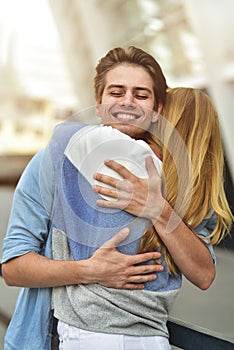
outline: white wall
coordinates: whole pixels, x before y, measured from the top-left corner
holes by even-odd
[[[233,180],[234,178],[234,158],[233,154],[234,148],[234,136],[233,132],[234,126],[234,41],[234,21],[233,17],[234,9],[234,4],[233,0],[184,0],[184,4],[193,29],[199,40],[206,66],[208,88],[218,110],[220,118],[224,144],[228,161]]]

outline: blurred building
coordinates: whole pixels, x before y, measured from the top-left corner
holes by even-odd
[[[234,166],[232,129],[234,125],[232,114],[234,106],[234,70],[233,23],[231,14],[234,6],[232,0],[225,0],[221,3],[217,0],[128,0],[90,0],[86,1],[74,0],[45,0],[34,3],[29,0],[24,0],[18,5],[9,0],[17,9],[7,8],[11,15],[15,14],[14,20],[4,22],[4,13],[0,20],[0,77],[2,83],[0,87],[0,155],[21,154],[33,154],[47,143],[55,124],[67,118],[79,110],[86,111],[79,117],[87,119],[87,109],[92,109],[95,104],[93,85],[93,79],[97,62],[110,49],[116,46],[134,45],[143,48],[156,57],[164,72],[169,86],[193,86],[205,89],[211,95],[219,112],[227,162],[232,177],[234,173]],[[0,6],[5,2],[0,0]]]
[[[59,47],[58,39],[50,42],[43,37],[33,35],[34,31],[30,21],[29,26],[22,29],[2,23],[0,18],[0,101],[1,105],[0,112],[0,155],[12,155],[33,154],[46,145],[56,121],[58,115],[61,120],[62,113],[67,118],[67,110],[79,104],[72,90],[72,85],[67,68],[64,62],[62,53]],[[23,20],[23,12],[17,15]],[[43,23],[42,18],[40,18],[40,23]]]
[[[42,120],[41,126],[44,137],[48,138],[48,124],[53,125],[58,116],[61,121],[75,111],[94,106],[93,79],[97,62],[109,49],[115,46],[135,45],[141,47],[154,55],[161,65],[166,76],[169,86],[181,85],[205,88],[214,100],[220,113],[227,156],[232,175],[234,171],[234,161],[232,156],[233,142],[231,123],[232,123],[234,66],[232,10],[234,6],[232,0],[225,0],[221,3],[217,0],[185,0],[90,0],[86,1],[74,0],[44,0],[34,3],[28,0],[24,0],[17,4],[12,0],[8,0],[8,18],[1,10],[0,25],[0,74],[2,83],[0,89],[0,98],[8,99],[14,107],[13,124],[18,118],[18,100],[32,99],[34,104],[48,106],[44,109],[39,108]],[[37,128],[38,113],[32,112],[30,117],[25,115],[28,125],[32,124],[32,135]],[[40,142],[33,136],[35,143],[31,143],[31,153],[42,146],[44,141]],[[11,119],[9,108],[5,113],[5,106],[1,112],[1,120]],[[1,142],[0,153],[7,146]],[[4,9],[7,3],[1,0],[0,5]],[[6,124],[4,133],[11,127]],[[44,122],[43,112],[47,116]],[[35,120],[29,124],[29,119]],[[20,112],[20,118],[24,118]]]

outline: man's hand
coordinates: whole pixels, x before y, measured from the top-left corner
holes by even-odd
[[[129,234],[129,228],[124,228],[111,239],[104,243],[104,245],[97,250],[91,258],[77,261],[71,260],[57,260],[49,259],[35,252],[31,252],[12,259],[2,265],[2,272],[6,283],[11,286],[15,286],[36,288],[57,287],[67,285],[98,283],[104,286],[115,288],[130,289],[144,289],[144,282],[155,280],[157,273],[163,270],[163,266],[154,264],[138,266],[136,265],[155,259],[159,259],[161,255],[159,252],[155,252],[133,255],[133,256],[120,253],[116,248],[118,244],[126,239]]]
[[[148,265],[137,265],[147,261],[160,258],[161,254],[158,252],[152,252],[134,255],[126,255],[119,252],[116,248],[118,244],[126,239],[129,234],[129,228],[124,228],[117,233],[113,238],[105,242],[103,246],[99,248],[89,260],[91,270],[95,275],[96,280],[95,282],[107,287],[126,289],[143,289],[145,281],[146,282],[155,280],[157,277],[156,273],[163,271],[163,266],[155,263]]]

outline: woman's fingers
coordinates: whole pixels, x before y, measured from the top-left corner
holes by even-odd
[[[93,188],[92,186],[93,191],[101,195],[110,197],[114,199],[118,199],[119,198],[119,194],[117,190],[115,190],[108,188],[97,185],[93,185]]]
[[[98,181],[106,184],[114,188],[116,188],[118,184],[120,181],[119,179],[111,177],[112,176],[105,175],[101,173],[98,173],[94,174],[94,179]]]
[[[159,210],[163,206],[159,204],[163,201],[161,189],[161,178],[154,164],[152,157],[146,157],[146,167],[149,175],[148,179],[138,177],[134,175],[123,166],[116,162],[111,160],[105,161],[106,165],[119,174],[124,179],[120,180],[103,174],[95,174],[94,178],[102,183],[93,186],[93,190],[99,194],[108,197],[107,201],[100,198],[96,201],[97,205],[105,208],[120,209],[124,210],[133,215],[147,218],[154,221],[157,217]],[[113,188],[106,188],[106,184]]]
[[[127,207],[129,203],[129,201],[123,201],[117,200],[110,201],[112,200],[106,200],[98,199],[96,202],[97,205],[103,208],[107,208],[118,209],[125,210]]]

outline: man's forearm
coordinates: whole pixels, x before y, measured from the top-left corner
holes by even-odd
[[[84,260],[76,261],[59,261],[50,259],[33,252],[14,258],[2,265],[2,270],[5,281],[8,285],[15,286],[37,288],[55,287],[64,285],[98,283],[108,287],[128,289],[144,289],[144,282],[152,281],[157,277],[156,273],[163,270],[163,266],[154,264],[138,265],[144,262],[160,258],[160,252],[152,252],[143,254],[131,255],[122,254],[113,247],[101,247],[96,251],[92,257]]]
[[[87,274],[87,264],[83,261],[58,261],[50,259],[33,252],[14,258],[2,265],[2,270],[4,279],[7,284],[13,286],[27,287],[36,288],[53,287],[72,284],[85,283]]]

